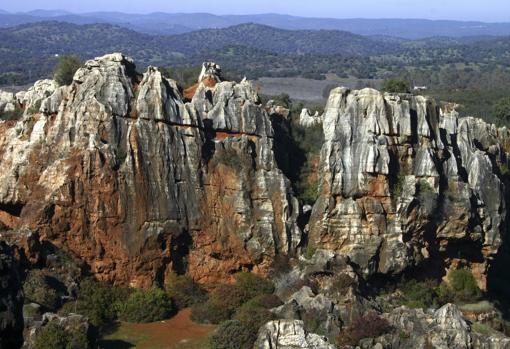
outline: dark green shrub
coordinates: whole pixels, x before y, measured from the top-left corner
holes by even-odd
[[[86,332],[80,329],[72,330],[67,330],[61,326],[54,322],[51,322],[43,327],[37,335],[34,345],[35,349],[85,349],[90,347]]]
[[[448,277],[449,285],[453,292],[456,300],[463,302],[473,302],[478,300],[481,296],[481,292],[471,271],[467,269],[457,269],[449,272]]]
[[[409,307],[414,308],[422,308],[426,309],[435,306],[437,303],[437,292],[436,294],[437,283],[432,280],[426,280],[421,282],[416,280],[409,280],[403,284],[400,288],[403,294],[403,304]]]
[[[453,292],[449,286],[444,283],[442,283],[437,287],[436,291],[437,297],[437,305],[440,306],[445,305],[443,304],[451,303],[455,301],[455,296]]]
[[[251,298],[252,298],[250,294],[246,291],[246,289],[236,284],[232,285],[220,285],[210,293],[210,297],[209,301],[214,302],[212,303],[220,304],[233,313],[236,309]]]
[[[396,180],[390,181],[390,195],[393,203],[396,204],[402,193],[404,187],[405,181],[405,175],[404,173],[400,171],[395,179]]]
[[[25,297],[25,303],[29,303],[32,302],[40,305],[47,311],[54,311],[60,304],[60,297],[55,289],[51,285],[51,276],[41,270],[34,269],[29,272],[23,285],[23,289]]]
[[[222,323],[210,337],[210,342],[209,344],[211,349],[252,349],[254,343],[256,339],[256,333],[254,334],[252,330],[246,325],[239,321],[233,320]]]
[[[245,290],[237,285],[220,285],[210,293],[209,299],[207,302],[193,306],[191,316],[192,320],[201,323],[219,324],[221,322],[230,319],[237,309],[250,298]]]
[[[264,308],[258,306],[254,304],[246,303],[238,309],[235,314],[234,319],[243,323],[250,329],[256,333],[258,332],[259,328],[268,322],[275,319],[274,314]]]
[[[253,298],[244,304],[243,306],[247,305],[261,308],[270,309],[277,307],[282,305],[283,303],[279,297],[274,294],[263,294]]]
[[[73,78],[76,71],[80,68],[82,64],[79,58],[75,56],[61,56],[56,66],[54,72],[54,79],[58,85],[62,86],[69,85],[73,82]]]
[[[410,86],[408,82],[403,80],[395,79],[388,79],[383,82],[382,89],[383,91],[393,93],[409,93],[410,91]]]
[[[173,274],[170,278],[170,282],[166,285],[166,289],[170,297],[174,302],[177,308],[180,309],[186,308],[196,304],[205,302],[207,299],[207,292],[198,284],[190,277],[185,275],[177,275]]]
[[[357,319],[348,327],[342,330],[337,340],[338,345],[343,346],[347,345],[356,346],[361,339],[366,338],[376,338],[389,331],[391,327],[388,321],[378,315],[374,312],[370,312]]]
[[[16,105],[14,110],[10,111],[5,111],[1,113],[0,114],[0,120],[13,120],[15,121],[20,120],[23,115],[24,111],[22,108],[17,105]]]
[[[420,203],[420,205],[426,215],[429,216],[434,213],[437,208],[438,202],[437,198],[437,194],[432,186],[425,180],[420,180],[418,187],[418,200]]]
[[[91,279],[87,279],[81,282],[79,293],[76,301],[66,303],[60,312],[64,314],[76,312],[87,317],[92,325],[100,327],[108,324],[117,319],[119,309],[127,300],[131,291],[126,288],[118,288],[105,283],[101,283]]]
[[[510,97],[505,97],[496,102],[493,108],[494,110],[493,112],[496,117],[497,118],[501,121],[504,122],[508,122],[510,119]]]
[[[248,300],[256,296],[264,294],[272,294],[274,291],[274,284],[270,281],[264,278],[257,275],[251,273],[247,273],[243,272],[236,275],[236,284],[245,294]]]
[[[153,288],[149,290],[137,290],[130,295],[126,302],[122,307],[119,314],[119,318],[123,321],[141,323],[145,323],[157,321],[165,319],[169,317],[175,312],[175,308],[170,298],[166,292],[158,288]]]
[[[304,323],[305,328],[309,332],[324,335],[326,334],[326,329],[324,326],[327,322],[327,317],[326,313],[317,310],[311,309],[306,311],[301,312],[300,316]]]
[[[206,301],[208,302],[193,305],[191,309],[191,320],[198,323],[209,324],[218,324],[229,319],[232,315],[232,311],[226,308],[221,304],[216,303],[211,301]]]

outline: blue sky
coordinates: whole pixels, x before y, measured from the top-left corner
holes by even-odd
[[[217,14],[279,13],[313,17],[358,18],[414,18],[476,20],[494,22],[501,21],[510,22],[510,0],[359,0],[252,0],[248,1],[238,0],[131,0],[88,0],[84,1],[56,0],[0,0],[0,8],[10,11],[26,11],[39,8],[46,9],[63,9],[74,12],[105,11],[117,11],[135,13],[145,13],[158,11],[167,12],[207,12]]]

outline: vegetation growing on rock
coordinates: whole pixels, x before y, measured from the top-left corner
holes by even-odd
[[[59,58],[59,60],[54,71],[54,79],[58,85],[63,86],[69,85],[72,83],[74,75],[79,68],[81,67],[82,63],[78,57],[74,56],[63,56]]]

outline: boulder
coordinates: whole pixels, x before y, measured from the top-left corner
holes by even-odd
[[[273,348],[286,349],[335,349],[335,346],[329,343],[325,337],[305,331],[303,321],[295,320],[279,320],[269,322],[260,329],[257,340],[254,346],[257,349],[269,349]]]

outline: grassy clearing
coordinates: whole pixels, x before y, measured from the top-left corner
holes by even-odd
[[[152,349],[202,349],[206,347],[209,333],[213,331],[216,326],[206,325],[200,325],[195,323],[190,320],[190,309],[184,309],[171,319],[163,321],[145,324],[126,323],[122,322],[99,341],[99,348],[106,349],[125,349],[129,348]]]

